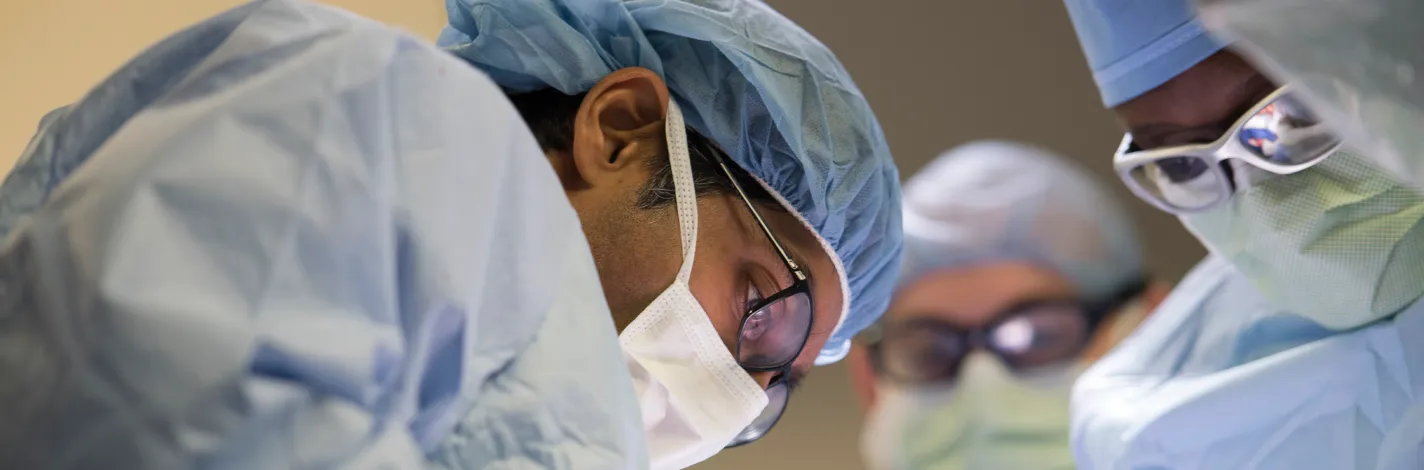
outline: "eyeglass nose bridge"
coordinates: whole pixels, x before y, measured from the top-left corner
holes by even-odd
[[[1014,362],[1011,358],[1012,353],[993,343],[991,338],[994,328],[982,328],[962,333],[964,337],[965,348],[956,360],[956,369],[962,366],[975,351],[981,351],[993,356],[1007,366],[1011,366]]]
[[[1234,155],[1221,155],[1213,151],[1201,152],[1188,152],[1159,156],[1150,160],[1144,160],[1129,164],[1119,164],[1116,169],[1119,177],[1133,193],[1141,199],[1166,212],[1174,214],[1189,214],[1210,210],[1222,204],[1236,192],[1237,184],[1234,176],[1235,170],[1228,161],[1239,160],[1245,165],[1254,167],[1249,157]],[[1220,188],[1216,197],[1210,203],[1200,206],[1185,206],[1173,201],[1150,184],[1139,179],[1136,173],[1151,164],[1172,158],[1197,159],[1207,166],[1206,171]]]
[[[979,351],[994,352],[994,348],[989,339],[989,330],[980,328],[965,332],[964,335],[965,348],[961,356],[966,357],[974,351]]]
[[[791,366],[788,364],[775,369],[765,370],[758,370],[744,369],[763,390],[768,390],[780,382],[785,381],[790,372]]]

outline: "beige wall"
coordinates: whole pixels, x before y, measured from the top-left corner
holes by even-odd
[[[23,150],[39,119],[45,112],[77,100],[93,85],[149,45],[193,23],[244,2],[236,0],[112,0],[89,2],[63,2],[44,0],[0,0],[0,93],[0,168],[8,168]],[[334,4],[406,29],[433,40],[445,20],[443,4],[437,0],[330,0],[325,3]]]
[[[1041,143],[1079,159],[1126,197],[1130,197],[1108,173],[1108,159],[1119,135],[1110,115],[1099,107],[1061,3],[1051,0],[1001,0],[986,2],[910,0],[770,0],[772,4],[831,46],[857,79],[879,115],[904,173],[908,174],[943,149],[976,138],[1015,138]],[[87,88],[149,44],[193,22],[241,2],[230,0],[115,0],[88,2],[5,0],[0,5],[0,121],[0,167],[8,167],[24,147],[42,113],[77,99]],[[720,455],[700,469],[862,469],[857,452],[859,416],[842,366],[822,367],[795,398],[786,419],[766,441]],[[1174,220],[1154,212],[1133,198],[1129,204],[1139,217],[1156,271],[1174,278],[1201,254],[1201,249],[1184,234]],[[433,39],[444,22],[443,4],[436,0],[331,0],[330,2]]]

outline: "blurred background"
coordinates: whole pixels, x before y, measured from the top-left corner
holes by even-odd
[[[961,143],[982,138],[1014,139],[1043,145],[1081,162],[1124,198],[1141,228],[1153,273],[1173,282],[1205,253],[1176,221],[1132,197],[1111,173],[1109,159],[1122,134],[1108,111],[1102,109],[1061,2],[1040,0],[999,0],[992,2],[901,0],[767,0],[773,6],[826,43],[843,61],[878,114],[904,178],[942,151]],[[25,147],[42,114],[78,99],[88,88],[150,44],[190,24],[243,2],[236,0],[113,0],[83,3],[9,0],[0,5],[0,116],[0,167],[9,168]],[[842,364],[817,369],[774,432],[759,443],[724,453],[696,468],[704,470],[780,468],[863,469],[858,451],[861,415]],[[444,5],[440,0],[325,0],[331,3],[433,40],[445,22]]]

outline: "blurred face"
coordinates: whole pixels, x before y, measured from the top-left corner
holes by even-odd
[[[636,67],[612,73],[589,92],[575,119],[572,152],[550,152],[549,156],[580,219],[594,257],[606,298],[620,332],[671,284],[683,262],[678,217],[675,205],[643,210],[637,206],[638,196],[650,177],[651,159],[667,159],[664,122],[668,97],[665,85],[655,73]],[[746,201],[737,194],[712,193],[698,196],[698,239],[689,286],[730,351],[735,351],[738,339],[765,334],[765,324],[752,320],[744,331],[741,327],[749,307],[792,284],[792,275],[766,233],[761,229]],[[842,307],[842,295],[833,264],[810,230],[782,208],[752,203],[790,258],[808,275],[812,305],[812,331],[789,372],[792,382],[805,375],[836,324]],[[754,372],[751,376],[765,387],[778,373]]]
[[[1131,132],[1131,139],[1140,148],[1157,151],[1119,153],[1115,162],[1140,197],[1180,216],[1185,226],[1216,255],[1229,260],[1275,307],[1306,317],[1325,327],[1346,331],[1392,315],[1424,296],[1424,279],[1415,268],[1423,262],[1424,195],[1340,141],[1335,132],[1308,109],[1234,54],[1219,52],[1161,86],[1115,109]]]
[[[861,386],[867,412],[860,448],[870,468],[1058,469],[1072,468],[1068,431],[1069,391],[1079,369],[1098,331],[1116,330],[1095,325],[1092,318],[1101,318],[1111,306],[1093,307],[1082,301],[1071,281],[1055,271],[1020,262],[1001,262],[930,273],[900,289],[880,325],[878,339],[852,352],[852,375]]]
[[[918,319],[931,319],[966,329],[985,327],[1003,313],[1016,306],[1037,301],[1074,299],[1077,293],[1066,278],[1053,271],[1026,263],[1012,262],[1000,262],[963,269],[937,272],[925,276],[898,292],[885,316],[887,321],[896,322]]]
[[[882,320],[885,325],[908,324],[929,320],[964,329],[973,329],[985,326],[1013,306],[1036,300],[1073,298],[1075,292],[1068,280],[1054,272],[1024,263],[1006,263],[983,264],[969,268],[936,272],[925,276],[897,292]],[[864,345],[857,342],[848,358],[854,384],[865,409],[872,409],[878,395],[877,385],[882,379]],[[931,365],[930,370],[945,370]]]
[[[965,348],[949,338],[954,331],[985,331],[989,335],[984,339],[1010,354],[1011,363],[1006,365],[1027,370],[1096,359],[1120,338],[1105,333],[1120,328],[1131,329],[1140,318],[1124,318],[1110,313],[1094,330],[1088,326],[1089,306],[1082,302],[1070,280],[1055,271],[1024,262],[998,262],[928,274],[898,291],[882,320],[886,333],[880,346],[880,369],[876,370],[869,353],[862,344],[856,344],[849,359],[857,389],[867,407],[875,403],[875,385],[882,381],[903,382],[910,380],[925,384],[952,383],[958,371],[949,358],[958,356]],[[1150,311],[1167,291],[1166,286],[1152,285],[1142,295],[1142,307]],[[1120,321],[1133,324],[1114,325]]]
[[[992,351],[1006,353],[999,358],[1009,364],[1031,368],[1068,362],[1088,339],[1087,317],[1075,301],[1076,292],[1065,278],[1051,271],[1023,263],[1005,262],[956,270],[936,272],[923,277],[899,291],[883,321],[883,337],[878,347],[878,371],[881,378],[902,384],[923,385],[954,383],[960,378],[964,357],[974,351]]]

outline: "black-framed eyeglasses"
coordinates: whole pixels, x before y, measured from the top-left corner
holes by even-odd
[[[1027,302],[1006,310],[985,325],[971,329],[960,328],[925,315],[913,316],[908,320],[875,325],[862,335],[877,375],[901,384],[922,386],[952,383],[956,380],[965,359],[973,351],[982,350],[995,356],[1013,372],[1020,373],[1076,359],[1087,347],[1104,318],[1127,302],[1138,297],[1146,287],[1146,282],[1138,281],[1128,285],[1107,301],[1089,304],[1073,300],[1051,300]]]
[[[740,366],[751,372],[777,372],[767,388],[768,404],[761,414],[726,446],[730,448],[751,443],[766,435],[782,416],[789,401],[791,385],[789,379],[791,367],[808,341],[813,323],[814,312],[808,276],[805,270],[791,258],[745,192],[735,174],[718,152],[712,150],[711,155],[726,176],[791,275],[792,284],[771,295],[750,304],[740,323],[734,354]]]

